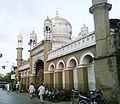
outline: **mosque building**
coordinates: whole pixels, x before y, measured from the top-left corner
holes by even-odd
[[[91,32],[88,31],[88,27],[84,24],[79,33],[76,39],[72,40],[72,27],[70,23],[65,19],[59,16],[57,11],[55,18],[51,18],[47,17],[44,22],[43,31],[44,38],[41,42],[37,42],[37,34],[33,31],[30,35],[30,39],[29,43],[30,47],[29,53],[30,51],[30,56],[28,60],[29,61],[23,61],[22,56],[23,46],[22,48],[23,43],[23,39],[22,34],[18,35],[17,60],[17,69],[15,70],[17,83],[20,83],[22,88],[27,90],[30,83],[34,83],[35,87],[40,85],[40,83],[44,83],[45,86],[49,88],[56,87],[54,88],[65,89],[69,89],[74,88],[85,92],[90,91],[94,91],[97,89],[101,88],[105,89],[105,95],[107,95],[107,98],[110,98],[112,91],[116,91],[116,87],[118,84],[118,80],[116,70],[114,70],[116,66],[116,56],[112,54],[114,50],[115,49],[111,46],[113,41],[112,42],[113,37],[111,37],[110,32],[109,19],[108,12],[111,8],[111,4],[109,4],[108,5],[107,0],[103,0],[106,1],[106,2],[104,2],[101,0],[92,0],[92,2],[93,6],[89,9],[90,11],[94,16],[95,31]],[[111,65],[112,67],[109,66]]]
[[[23,39],[22,34],[18,35],[18,46],[17,51],[18,56],[17,58],[19,70],[18,71],[20,79],[20,82],[27,87],[32,82],[36,85],[41,85],[39,84],[43,82],[46,85],[50,87],[67,88],[67,89],[72,88],[78,89],[78,85],[79,87],[80,85],[83,90],[86,83],[87,86],[87,84],[89,85],[89,89],[95,89],[94,66],[94,62],[93,60],[95,52],[95,36],[94,32],[88,33],[88,27],[86,27],[84,23],[83,27],[80,29],[80,33],[79,33],[77,38],[73,40],[72,39],[72,27],[70,23],[65,19],[60,17],[57,12],[55,17],[50,19],[49,20],[49,16],[44,22],[43,31],[44,36],[44,40],[37,43],[37,36],[34,31],[30,34],[30,39],[29,43],[30,47],[29,53],[30,51],[30,57],[28,62],[24,63],[22,60],[22,49]],[[92,80],[86,81],[89,79],[84,78],[82,73],[88,73],[88,74],[91,79]],[[90,70],[87,72],[83,72],[84,67],[86,70]],[[82,70],[77,70],[80,69]]]

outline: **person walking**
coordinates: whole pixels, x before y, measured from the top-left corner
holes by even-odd
[[[45,88],[42,82],[39,88],[38,87],[39,94],[38,94],[40,97],[41,104],[43,104],[44,103],[43,98],[43,96],[45,92]]]
[[[35,88],[32,82],[31,85],[29,87],[29,91],[31,99],[33,98],[33,95],[35,91]]]
[[[18,82],[16,85],[16,92],[19,92],[19,88],[20,86]]]
[[[9,82],[6,86],[7,90],[8,93],[10,89],[10,87]]]

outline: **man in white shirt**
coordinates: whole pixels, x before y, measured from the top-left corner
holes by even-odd
[[[39,94],[38,95],[40,96],[40,100],[42,104],[44,103],[43,98],[43,96],[45,92],[45,86],[44,88],[43,83],[40,84],[42,85],[38,88]]]
[[[10,87],[9,82],[6,86],[7,90],[8,93],[10,89]]]
[[[20,87],[19,89],[20,85],[18,82],[16,85],[16,92],[19,92]]]
[[[35,91],[35,88],[32,82],[31,85],[29,87],[29,91],[31,99],[33,98],[33,95]]]

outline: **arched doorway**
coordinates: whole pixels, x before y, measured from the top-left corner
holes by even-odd
[[[42,60],[38,60],[35,64],[35,85],[37,86],[41,85],[39,84],[44,82],[44,62]]]
[[[54,87],[55,80],[54,79],[54,75],[55,65],[52,63],[50,66],[49,71],[50,71],[49,75],[50,73],[50,83],[49,84],[50,88]]]
[[[94,69],[94,62],[93,58],[90,54],[86,54],[83,58],[82,63],[85,67],[86,65],[86,75],[87,79],[86,82],[88,86],[89,91],[94,91],[96,88],[95,78]]]
[[[63,61],[60,61],[57,65],[57,69],[56,76],[57,74],[56,82],[57,80],[57,85],[60,89],[64,88],[65,85],[62,84],[65,84],[65,77],[63,76],[65,76],[63,71],[64,67],[65,66]]]
[[[68,73],[69,80],[68,78],[69,82],[69,88],[73,88],[77,89],[78,87],[78,82],[77,75],[77,71],[76,67],[78,64],[77,58],[74,56],[70,58],[67,62],[67,67],[69,70],[68,69],[69,73],[68,71],[69,75]],[[67,83],[67,80],[66,81]],[[68,86],[68,85],[67,84],[67,86]]]

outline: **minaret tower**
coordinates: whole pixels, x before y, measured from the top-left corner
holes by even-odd
[[[48,69],[48,61],[47,63],[48,55],[48,51],[49,53],[52,49],[52,22],[47,16],[47,18],[44,22],[43,32],[44,34],[44,42],[43,40],[44,48],[44,84],[47,84],[48,83],[48,79],[45,78],[47,77],[51,77],[49,76],[48,75],[46,72]]]
[[[44,34],[44,40],[48,40],[52,41],[52,22],[49,18],[48,16],[47,18],[44,22],[43,32]]]
[[[23,61],[22,57],[23,43],[23,36],[21,34],[21,32],[18,36],[18,47],[16,48],[17,50],[17,60],[16,58],[17,62],[17,64],[16,77],[18,81],[18,75],[19,77],[18,73],[18,70],[19,68],[22,64],[22,59]]]
[[[109,51],[109,40],[108,40],[110,36],[109,16],[108,10],[109,11],[110,11],[112,6],[111,4],[107,3],[107,0],[92,0],[92,7],[89,9],[90,11],[94,16],[95,36],[96,34],[96,48],[95,65],[95,77],[97,84],[96,82],[96,86],[98,90],[99,88],[104,90],[104,94],[105,98],[109,101],[114,100],[113,102],[119,101],[118,100],[120,96],[118,93],[120,90],[118,90],[118,80],[116,64],[116,57],[112,54]],[[117,103],[111,103],[114,104],[119,104]]]

